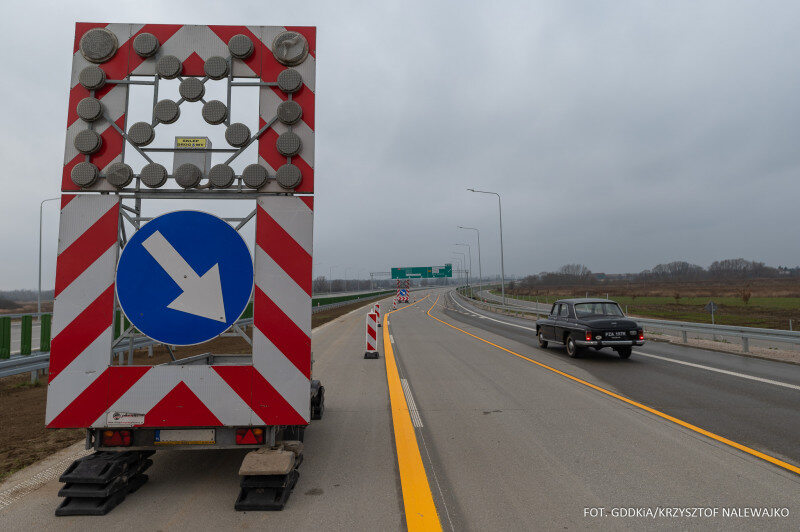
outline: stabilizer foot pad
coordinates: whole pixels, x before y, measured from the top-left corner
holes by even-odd
[[[242,477],[241,484],[242,488],[235,504],[236,511],[279,511],[283,509],[299,477],[299,472],[295,469],[286,475],[252,476]]]
[[[128,494],[137,490],[148,481],[148,476],[142,473],[154,463],[146,457],[153,455],[152,451],[143,452],[135,451],[119,452],[101,451],[75,461],[71,464],[59,480],[65,483],[57,495],[65,498],[55,512],[55,516],[88,515],[105,515],[125,499]]]

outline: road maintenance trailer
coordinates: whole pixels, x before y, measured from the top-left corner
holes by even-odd
[[[240,468],[241,487],[236,509],[281,509],[298,478],[304,427],[324,412],[324,388],[312,376],[311,331],[311,292],[314,189],[314,121],[316,29],[308,27],[77,23],[75,36],[64,164],[46,422],[49,428],[85,428],[87,447],[97,452],[72,464],[62,476],[64,500],[56,515],[105,514],[146,481],[152,453],[160,449],[252,448]],[[250,354],[205,353],[191,358],[175,359],[172,346],[201,345],[219,336],[237,334],[251,345]],[[173,359],[156,366],[134,364],[133,340],[142,334],[166,345]],[[234,199],[247,208],[238,217],[192,210],[198,204],[228,207]],[[239,90],[258,90],[258,110],[237,109]],[[237,322],[252,300],[252,335]],[[130,356],[113,357],[114,346],[131,344]],[[126,326],[115,336],[114,315],[123,312]],[[248,244],[241,233],[254,225],[254,240]],[[251,117],[238,123],[231,117]]]

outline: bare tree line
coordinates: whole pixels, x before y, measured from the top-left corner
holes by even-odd
[[[658,265],[638,273],[616,274],[593,273],[585,264],[566,264],[554,272],[545,272],[527,276],[518,283],[525,287],[579,284],[583,285],[609,281],[674,281],[678,282],[707,280],[711,281],[742,280],[773,278],[800,278],[800,267],[771,267],[762,262],[747,260],[743,258],[714,261],[708,268],[684,261],[675,261]]]

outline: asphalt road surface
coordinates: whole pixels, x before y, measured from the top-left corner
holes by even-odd
[[[388,316],[394,354],[412,412],[413,431],[441,525],[445,530],[620,529],[666,528],[739,529],[797,529],[800,524],[800,475],[616,398],[532,362],[538,362],[602,388],[646,404],[714,432],[742,426],[725,436],[797,465],[797,418],[800,390],[771,383],[798,384],[794,374],[764,365],[745,368],[735,362],[705,358],[706,352],[680,353],[684,359],[764,379],[754,380],[636,354],[626,362],[603,352],[573,361],[558,349],[544,351],[532,346],[525,330],[474,315],[479,311],[459,308],[440,290],[424,301]],[[238,492],[236,472],[244,452],[157,452],[150,482],[105,517],[53,518],[59,484],[52,479],[2,508],[2,497],[10,482],[0,487],[0,521],[9,528],[132,529],[242,528],[396,530],[405,527],[405,506],[414,494],[402,492],[401,481],[409,466],[398,466],[384,359],[363,360],[363,312],[355,312],[314,331],[314,374],[326,385],[326,414],[308,428],[300,480],[284,512],[235,512],[232,504]],[[723,511],[744,513],[765,507],[778,510],[778,517],[723,517]],[[666,357],[672,355],[649,343],[641,351]],[[462,330],[449,327],[427,314],[438,294],[438,303],[430,314]],[[10,481],[26,481],[24,471]]]
[[[448,297],[449,314],[464,322],[515,340],[525,345],[525,354],[536,353],[540,360],[548,364],[557,362],[567,371],[576,368],[591,374],[591,381],[718,434],[800,466],[800,365],[717,352],[660,342],[647,342],[644,346],[635,348],[630,360],[621,360],[613,350],[607,348],[600,351],[586,350],[580,359],[568,359],[563,347],[555,346],[544,350],[539,348],[535,336],[535,321],[496,314],[474,307],[461,298],[454,300],[451,293]]]

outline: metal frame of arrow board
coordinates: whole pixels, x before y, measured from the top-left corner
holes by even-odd
[[[310,416],[312,239],[313,235],[315,27],[154,25],[77,23],[75,36],[62,193],[46,423],[48,427],[190,427],[306,425]],[[138,333],[131,325],[114,339],[114,314],[119,307],[114,290],[116,264],[129,235],[150,220],[142,216],[142,204],[164,198],[186,200],[186,209],[200,199],[242,199],[247,206],[242,216],[224,219],[239,231],[252,220],[256,227],[253,333],[252,342],[238,325],[229,334],[240,335],[252,344],[252,355],[218,355],[154,366],[134,366],[132,354]],[[228,158],[209,171],[179,167],[173,174],[149,157],[159,151],[176,152],[182,149],[146,148],[163,123],[174,122],[183,107],[202,104],[208,128],[223,128],[230,147],[206,150]],[[231,123],[231,87],[258,86],[260,129],[253,133],[242,124]],[[134,84],[153,86],[154,121],[127,124],[129,87]],[[258,160],[236,176],[229,164],[252,143],[258,143]],[[212,79],[227,82],[227,101],[205,102],[203,85]],[[181,98],[177,101],[159,100],[159,83],[166,79],[179,79]],[[141,169],[131,168],[124,160],[124,145],[129,144],[148,162]],[[113,358],[114,346],[130,345],[129,357]]]

